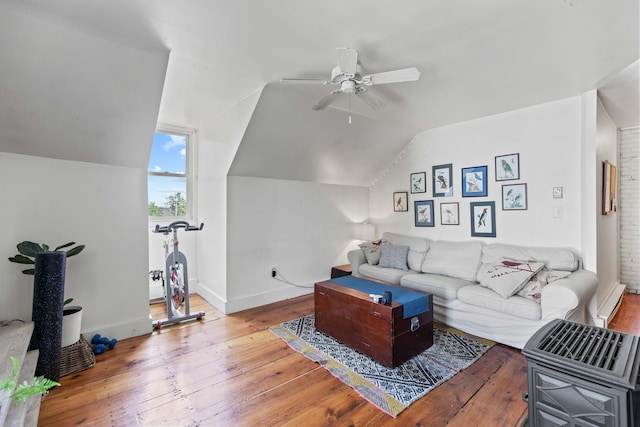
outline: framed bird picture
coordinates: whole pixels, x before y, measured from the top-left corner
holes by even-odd
[[[393,194],[394,212],[407,212],[408,210],[408,193],[406,192],[394,192]]]
[[[440,203],[440,213],[441,225],[459,225],[459,202],[454,202],[450,203]]]
[[[453,197],[452,169],[452,164],[445,164],[443,165],[432,166],[433,176],[433,197]]]
[[[415,227],[434,227],[434,204],[433,200],[429,200],[425,201],[414,201],[415,219]]]
[[[476,167],[462,168],[462,197],[486,197],[488,193],[487,190],[487,166],[480,166]]]
[[[495,158],[495,173],[496,181],[516,180],[520,178],[519,159],[519,155],[518,153],[512,154],[497,156]]]
[[[502,210],[527,210],[527,184],[514,184],[510,185],[502,185]]]
[[[495,201],[488,202],[474,202],[470,203],[471,236],[478,237],[496,237],[495,206]]]
[[[412,194],[417,193],[426,193],[426,172],[420,172],[418,173],[414,173],[410,174],[410,182],[411,190],[410,190]]]

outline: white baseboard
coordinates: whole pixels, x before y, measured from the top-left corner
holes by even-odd
[[[607,328],[609,324],[619,309],[621,302],[626,290],[626,286],[621,284],[616,284],[613,288],[601,308],[598,314],[598,318],[594,319],[596,323],[596,326]]]
[[[83,331],[82,334],[89,343],[95,334],[99,334],[103,337],[106,337],[110,339],[116,338],[118,340],[149,334],[152,332],[152,323],[149,317],[145,317],[145,318],[118,324],[109,325],[98,330]]]

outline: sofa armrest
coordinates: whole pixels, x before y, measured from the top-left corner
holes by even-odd
[[[359,266],[367,262],[364,252],[360,249],[356,249],[348,252],[348,260],[351,264],[352,268],[352,274],[359,274]]]
[[[558,318],[565,319],[570,317],[577,309],[583,310],[590,315],[592,319],[596,317],[597,311],[594,297],[598,284],[598,278],[593,272],[586,270],[577,270],[565,278],[553,282],[543,288],[541,295],[541,320],[552,320]]]

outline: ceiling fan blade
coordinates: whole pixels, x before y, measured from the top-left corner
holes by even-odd
[[[379,96],[369,90],[365,89],[366,88],[359,87],[357,91],[355,92],[357,96],[373,109],[378,109],[382,108],[386,105],[386,101]]]
[[[334,102],[341,93],[340,91],[333,91],[318,102],[312,109],[315,111],[323,110],[327,108],[332,102]]]
[[[329,82],[323,79],[305,78],[284,78],[279,81],[282,83],[306,84],[321,84],[325,85],[329,83]]]
[[[392,71],[373,74],[362,77],[362,84],[368,85],[381,84],[405,82],[418,80],[421,74],[417,68],[413,67],[404,69]]]
[[[347,48],[337,48],[337,60],[340,71],[345,74],[354,75],[356,74],[358,58],[358,53],[356,50]]]

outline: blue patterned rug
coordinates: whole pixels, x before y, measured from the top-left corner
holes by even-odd
[[[314,329],[314,315],[309,315],[268,328],[275,334],[284,340],[290,347],[323,366],[327,370],[381,410],[395,418],[401,411],[439,385],[445,382],[461,370],[466,368],[480,358],[491,346],[487,340],[483,342],[448,331],[434,328],[433,346],[412,359],[393,369],[384,366],[328,336]]]

